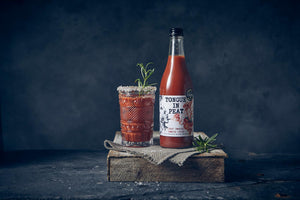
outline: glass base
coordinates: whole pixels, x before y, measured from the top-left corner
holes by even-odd
[[[135,142],[122,140],[122,144],[123,146],[132,147],[147,147],[153,145],[153,139],[149,140],[151,141],[139,142]]]

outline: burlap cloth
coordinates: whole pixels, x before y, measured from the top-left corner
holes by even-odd
[[[111,150],[119,151],[121,152],[125,152],[139,156],[143,158],[156,165],[159,165],[168,160],[173,163],[178,165],[179,166],[183,166],[183,165],[187,158],[188,158],[193,155],[202,153],[193,148],[177,149],[163,148],[158,145],[154,145],[149,147],[134,148],[130,147],[126,147],[108,140],[105,140],[104,143],[105,148]]]

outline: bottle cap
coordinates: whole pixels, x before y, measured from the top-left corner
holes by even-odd
[[[169,31],[169,36],[183,36],[183,29],[181,28],[170,28]]]

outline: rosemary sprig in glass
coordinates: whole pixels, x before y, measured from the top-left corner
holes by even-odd
[[[203,139],[200,134],[198,137],[194,137],[193,146],[196,147],[197,150],[201,152],[210,152],[210,150],[218,148],[218,145],[217,144],[213,144],[216,140],[216,138],[218,134],[217,133],[211,137],[207,137]]]
[[[146,64],[146,66],[143,65],[143,63],[137,63],[137,66],[141,68],[140,69],[143,80],[139,79],[139,78],[134,81],[137,82],[138,82],[138,87],[141,87],[142,88],[140,92],[139,91],[139,95],[146,92],[146,91],[143,90],[148,86],[152,86],[157,84],[155,83],[149,84],[148,80],[152,74],[153,74],[155,69],[154,68],[152,69],[148,69],[148,66],[154,63],[150,62]]]

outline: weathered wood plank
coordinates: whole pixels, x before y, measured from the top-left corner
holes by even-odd
[[[211,158],[189,159],[182,168],[178,166],[168,162],[158,166],[154,165],[143,159],[139,158],[124,158],[120,159],[114,158],[110,160],[110,167],[109,181],[149,181],[172,182],[224,182],[224,159],[220,158]]]
[[[184,166],[180,167],[169,162],[168,161],[162,164],[157,166],[138,156],[127,153],[114,151],[110,150],[107,158],[108,170],[108,181],[146,181],[153,182],[151,181],[170,182],[224,182],[224,158],[228,156],[222,149],[212,151],[209,153],[205,153],[193,156],[187,160]],[[120,132],[117,132],[115,137],[114,142],[121,143],[121,136]],[[158,145],[159,132],[154,132],[154,145]],[[200,134],[205,137],[207,135],[197,132],[195,136]]]

